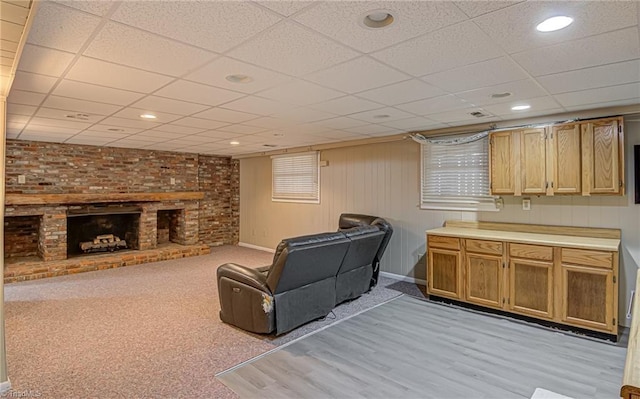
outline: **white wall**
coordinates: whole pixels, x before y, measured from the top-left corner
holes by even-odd
[[[271,162],[269,157],[242,159],[240,165],[240,242],[273,249],[282,238],[337,229],[338,216],[345,211],[383,216],[393,225],[395,232],[382,262],[382,271],[425,280],[426,270],[423,256],[425,252],[425,230],[441,226],[445,220],[458,219],[573,226],[617,228],[622,230],[620,282],[620,312],[624,316],[640,259],[640,205],[633,204],[633,144],[640,144],[640,122],[626,122],[625,131],[627,196],[613,196],[584,197],[578,196],[531,197],[531,211],[522,211],[520,198],[504,197],[504,209],[499,212],[450,212],[419,209],[419,145],[410,140],[327,150],[321,152],[321,159],[330,163],[321,169],[321,204],[276,203],[271,201]]]

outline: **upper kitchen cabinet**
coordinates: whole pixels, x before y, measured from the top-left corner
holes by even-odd
[[[624,154],[623,121],[622,117],[617,117],[585,122],[581,124],[582,156],[582,195],[601,194],[624,194]]]

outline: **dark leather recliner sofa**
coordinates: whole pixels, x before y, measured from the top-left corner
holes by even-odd
[[[337,304],[357,297],[368,291],[376,284],[379,261],[392,233],[392,228],[384,219],[366,215],[344,214],[340,217],[339,231],[291,238],[282,240],[277,248],[271,265],[255,269],[231,263],[221,265],[217,272],[218,287],[221,307],[220,316],[222,321],[255,333],[275,333],[280,335],[308,322],[327,315]]]

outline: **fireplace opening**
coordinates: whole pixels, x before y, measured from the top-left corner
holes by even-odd
[[[67,216],[67,257],[125,249],[139,249],[139,241],[140,209],[136,207],[117,207],[86,207],[70,210]],[[86,243],[97,243],[92,247]],[[118,239],[125,242],[116,242]]]
[[[21,258],[36,257],[42,260],[42,251],[39,245],[39,240],[41,224],[41,215],[33,215],[31,216],[15,216],[5,217],[4,224],[4,255],[5,259],[14,259]]]
[[[173,210],[159,210],[157,213],[157,244],[159,245],[172,242],[175,243],[181,243],[180,237],[181,221],[183,210],[181,209],[177,209]]]

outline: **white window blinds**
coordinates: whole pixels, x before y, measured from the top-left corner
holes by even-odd
[[[304,202],[319,203],[320,198],[319,185],[319,152],[308,152],[288,155],[280,155],[272,157],[272,201]]]
[[[441,139],[421,140],[422,156],[421,208],[426,209],[461,210],[477,211],[482,210],[497,210],[495,198],[490,193],[488,154],[488,138],[486,134],[477,134]]]

